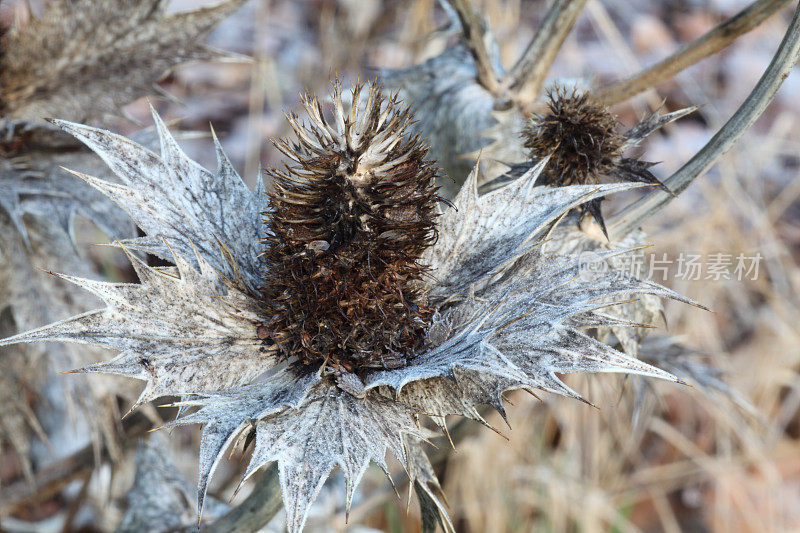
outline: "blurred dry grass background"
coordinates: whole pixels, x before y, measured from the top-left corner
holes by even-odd
[[[757,280],[681,280],[670,277],[667,285],[715,310],[709,314],[684,305],[668,304],[662,333],[681,334],[684,345],[697,350],[726,371],[725,381],[753,405],[756,415],[724,399],[710,400],[691,388],[661,383],[647,383],[659,394],[650,396],[640,426],[632,423],[632,381],[612,376],[581,377],[568,382],[599,408],[557,397],[540,401],[521,392],[510,395],[509,432],[499,416],[489,420],[510,439],[482,429],[473,432],[439,468],[456,527],[464,532],[559,531],[800,531],[800,174],[800,74],[793,72],[768,111],[721,162],[645,226],[656,254],[761,253],[764,257]],[[154,101],[160,113],[187,129],[206,131],[211,122],[235,165],[252,184],[260,166],[280,162],[267,139],[288,133],[281,112],[296,104],[300,90],[326,92],[333,76],[349,79],[374,75],[369,67],[404,67],[438,54],[449,41],[433,32],[447,22],[435,0],[253,0],[212,34],[210,44],[254,57],[251,64],[202,64],[178,69],[162,86],[182,102]],[[590,0],[556,60],[551,76],[611,81],[665,56],[748,4],[740,0]],[[643,148],[659,177],[666,177],[692,156],[732,114],[762,74],[785,29],[789,14],[782,12],[716,55],[681,73],[676,79],[614,110],[627,125],[665,99],[668,109],[704,103],[702,111],[653,136]],[[530,39],[547,6],[544,0],[475,0],[475,4],[489,19],[506,65],[511,65]],[[363,487],[351,519],[387,531],[414,531],[419,527],[415,509],[406,515],[405,500],[372,498],[386,488],[378,472]],[[188,154],[211,168],[216,164],[206,139],[186,143]],[[194,478],[194,447],[188,435],[171,443],[189,454],[181,463],[190,479]],[[345,527],[341,514],[321,514],[314,528],[336,530]],[[146,103],[129,106],[130,117],[149,125]],[[20,2],[9,2],[0,16],[21,16]],[[119,120],[115,129],[128,133],[139,129],[135,123]],[[193,7],[201,1],[174,0],[174,9]],[[126,485],[123,478],[107,481],[107,487]],[[226,493],[224,480],[215,490]]]

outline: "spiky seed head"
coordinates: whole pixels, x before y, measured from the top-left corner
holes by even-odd
[[[342,372],[356,371],[360,368],[396,368],[405,365],[408,356],[423,347],[424,332],[433,316],[419,282],[427,267],[419,262],[422,252],[436,241],[436,166],[425,159],[428,147],[408,132],[413,114],[394,97],[386,98],[376,83],[366,85],[366,98],[361,98],[365,86],[357,83],[352,92],[352,105],[343,103],[341,84],[336,82],[332,92],[333,116],[327,117],[318,98],[306,94],[301,103],[309,115],[309,123],[301,123],[293,113],[287,117],[299,141],[294,145],[278,140],[275,146],[291,160],[284,170],[269,170],[274,188],[266,222],[270,233],[265,242],[270,268],[261,291],[269,319],[265,341],[285,357],[297,356],[305,364],[325,362],[326,367]]]
[[[600,177],[609,174],[614,168],[624,142],[624,137],[616,132],[617,120],[604,105],[592,101],[587,94],[556,85],[548,90],[548,113],[534,116],[528,123],[524,132],[525,140],[524,144],[533,159],[539,160],[550,155],[550,162],[540,178],[543,184],[557,186],[596,183]]]
[[[542,173],[538,183],[557,187],[570,185],[599,183],[602,178],[612,178],[624,181],[645,183],[655,185],[671,194],[673,193],[648,170],[656,163],[621,156],[624,151],[640,142],[642,138],[666,121],[658,121],[658,114],[648,118],[626,133],[617,133],[619,122],[606,106],[591,99],[587,93],[583,93],[574,88],[569,91],[563,87],[555,85],[547,91],[549,113],[536,115],[528,122],[523,133],[524,143],[532,159],[538,161],[549,155],[550,161]],[[581,209],[596,220],[604,234],[608,237],[601,209],[602,196],[584,204]],[[692,109],[671,115],[681,116]]]

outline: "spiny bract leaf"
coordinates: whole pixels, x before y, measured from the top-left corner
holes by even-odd
[[[204,259],[198,256],[199,271],[176,253],[173,257],[178,269],[159,269],[150,267],[132,254],[128,255],[140,279],[140,284],[112,283],[62,276],[66,280],[92,293],[106,304],[106,308],[89,312],[1,341],[0,345],[22,341],[43,340],[68,341],[92,344],[118,349],[120,353],[111,360],[86,367],[83,371],[112,373],[144,380],[148,383],[136,405],[169,394],[177,395],[218,390],[247,384],[275,364],[268,353],[261,353],[261,343],[256,334],[257,302],[229,283]],[[224,364],[225,372],[219,371]]]
[[[73,120],[82,120],[105,113],[117,113],[120,107],[140,97],[154,92],[154,84],[174,67],[189,60],[213,60],[224,56],[200,43],[217,24],[241,5],[246,0],[228,0],[216,6],[167,15],[168,0],[49,0],[42,17],[23,27],[14,28],[0,39],[0,114],[10,118],[34,120],[52,116]]]
[[[476,165],[453,203],[455,208],[445,212],[439,219],[439,241],[427,251],[423,259],[434,267],[436,278],[432,291],[436,297],[462,291],[511,261],[523,255],[537,244],[534,237],[542,233],[549,224],[569,210],[591,199],[637,187],[633,184],[610,184],[553,188],[537,186],[536,181],[546,164],[546,160],[529,170],[518,179],[491,193],[479,196],[477,187],[479,171]]]
[[[227,448],[239,434],[248,428],[255,430],[255,448],[244,479],[263,466],[277,460],[289,531],[301,531],[309,508],[333,468],[341,467],[347,483],[346,503],[349,510],[356,487],[371,460],[388,472],[384,457],[388,448],[402,462],[406,461],[404,435],[420,436],[408,408],[378,395],[371,395],[363,399],[356,398],[312,374],[299,379],[291,369],[281,368],[264,381],[243,388],[184,402],[187,406],[200,406],[199,410],[168,425],[204,423],[200,454],[199,505],[202,510],[208,481]]]
[[[472,406],[479,403],[489,403],[502,410],[501,392],[515,388],[539,389],[580,398],[556,377],[556,373],[624,372],[678,381],[674,376],[621,353],[576,329],[574,324],[616,324],[615,320],[593,312],[607,306],[608,299],[620,295],[650,294],[689,301],[657,284],[630,277],[621,277],[613,272],[598,275],[586,280],[580,276],[580,264],[575,258],[541,255],[533,260],[527,272],[516,275],[512,282],[492,285],[449,308],[435,325],[445,331],[431,331],[429,335],[446,339],[443,343],[430,339],[437,346],[417,356],[405,368],[371,373],[365,381],[366,387],[388,386],[398,391],[402,400],[426,413],[441,417],[452,413],[479,419]],[[449,394],[441,395],[441,377],[454,378],[459,387],[449,387]]]
[[[172,255],[165,244],[165,238],[179,255],[193,261],[195,251],[215,268],[233,278],[240,275],[251,289],[256,289],[267,266],[259,248],[267,232],[259,215],[267,209],[267,199],[262,181],[258,180],[255,194],[249,190],[233,167],[215,137],[219,165],[216,173],[211,173],[190,159],[180,148],[158,115],[153,111],[161,146],[161,157],[123,137],[104,130],[61,121],[54,122],[82,141],[102,158],[124,184],[117,184],[84,175],[79,176],[120,205],[145,233],[145,237],[122,241],[127,246],[169,259]],[[224,254],[218,253],[222,246]]]
[[[572,212],[552,231],[547,241],[541,245],[545,253],[578,256],[584,268],[584,274],[589,274],[596,267],[637,277],[645,275],[647,266],[643,249],[647,246],[644,233],[640,230],[635,231],[615,243],[601,242],[602,236],[592,237],[580,229],[579,224],[580,215],[576,212]],[[608,342],[610,333],[614,335],[628,355],[637,358],[639,345],[652,329],[631,324],[655,325],[661,318],[664,309],[660,297],[649,294],[641,294],[632,300],[624,295],[613,297],[608,300],[609,304],[618,303],[605,310],[606,314],[630,323],[598,328],[597,337],[604,342]],[[631,251],[602,258],[609,251],[626,249]]]

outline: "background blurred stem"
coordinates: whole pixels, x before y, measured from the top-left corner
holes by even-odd
[[[485,23],[480,16],[474,9],[469,0],[449,0],[455,10],[461,23],[465,41],[473,56],[480,84],[490,92],[494,94],[498,93],[500,85],[491,63],[485,40],[486,30]]]
[[[800,58],[800,5],[798,5],[785,35],[771,62],[754,89],[730,119],[698,153],[663,183],[677,195],[687,188],[693,180],[702,174],[720,157],[729,150],[732,146],[763,112],[772,100],[783,82]],[[608,226],[612,240],[621,238],[640,225],[647,218],[652,215],[675,197],[660,191],[654,191],[632,204],[610,219]]]
[[[554,0],[537,32],[521,57],[512,69],[504,84],[512,94],[516,94],[519,102],[530,103],[536,100],[547,75],[565,39],[571,30],[576,20],[586,4],[586,0]]]
[[[209,526],[202,528],[202,533],[248,533],[262,529],[278,512],[282,506],[282,500],[277,463],[273,463],[256,482],[253,490],[244,501]]]
[[[90,443],[75,453],[41,470],[35,474],[33,483],[23,479],[0,489],[0,516],[5,516],[18,509],[40,503],[54,496],[63,488],[72,481],[90,476],[97,465],[97,456],[94,445]],[[122,443],[134,444],[139,436],[143,435],[152,427],[152,423],[139,411],[122,421],[124,433]],[[108,452],[104,447],[101,459],[108,460]]]
[[[593,97],[607,105],[619,103],[672,78],[681,71],[724,48],[741,35],[755,28],[781,8],[788,4],[790,0],[757,0],[735,15],[719,24],[707,33],[688,44],[674,54],[628,78],[602,87],[593,93]]]

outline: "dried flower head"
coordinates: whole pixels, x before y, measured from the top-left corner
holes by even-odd
[[[105,307],[1,341],[0,345],[39,340],[59,340],[104,345],[121,351],[114,359],[82,369],[143,379],[147,384],[136,405],[166,395],[183,396],[181,416],[166,426],[203,423],[198,486],[201,511],[209,478],[227,449],[239,436],[256,434],[245,478],[269,462],[277,461],[289,532],[301,531],[311,504],[334,467],[344,472],[347,508],[370,461],[388,472],[385,456],[390,451],[405,467],[418,492],[425,516],[435,515],[446,530],[452,530],[439,494],[440,489],[420,442],[426,437],[419,423],[423,412],[443,428],[448,414],[484,421],[475,406],[488,403],[504,414],[503,393],[513,389],[542,390],[581,399],[556,376],[560,372],[624,372],[678,381],[674,376],[617,351],[584,333],[584,328],[634,325],[604,312],[613,297],[649,294],[687,300],[654,283],[603,271],[590,278],[580,276],[578,257],[543,253],[540,244],[554,221],[584,201],[632,188],[630,184],[535,186],[545,161],[503,187],[479,197],[477,171],[471,173],[453,206],[434,218],[433,170],[417,140],[403,134],[409,113],[370,84],[366,100],[355,97],[348,111],[338,88],[334,90],[333,120],[327,120],[316,98],[306,99],[311,125],[302,126],[289,116],[301,143],[285,152],[294,163],[278,174],[271,200],[259,180],[255,194],[247,189],[217,143],[219,169],[209,173],[186,156],[154,113],[161,142],[161,156],[111,132],[66,122],[57,123],[97,152],[122,181],[120,185],[81,174],[83,179],[119,203],[147,235],[120,243],[126,249],[138,249],[171,260],[175,267],[155,268],[128,254],[141,283],[117,284],[63,276],[103,299]],[[333,310],[374,322],[373,308],[392,317],[372,332],[330,317]],[[283,291],[307,291],[305,302],[319,301],[323,314],[307,306],[294,315],[286,314],[297,297]],[[336,328],[305,346],[303,333],[316,334],[319,325],[292,323],[317,319]],[[313,286],[319,278],[344,298],[336,304]],[[394,351],[400,355],[401,366],[378,362]],[[363,295],[335,284],[356,283]],[[598,254],[607,258],[627,252],[615,251]],[[286,279],[296,273],[303,276],[300,283]],[[369,266],[351,264],[369,257]],[[322,269],[336,269],[340,280]]]
[[[529,150],[531,158],[538,161],[549,155],[551,160],[541,176],[543,184],[554,186],[595,183],[614,172],[624,143],[624,137],[616,131],[618,124],[616,117],[602,104],[593,102],[586,93],[581,93],[574,89],[570,91],[557,85],[547,91],[549,113],[536,115],[529,121],[524,133],[524,146]]]
[[[635,145],[655,128],[651,128],[652,117],[642,122],[626,133],[618,133],[619,122],[606,106],[591,99],[588,94],[557,85],[547,90],[549,113],[535,115],[528,121],[523,133],[524,145],[529,151],[530,158],[535,162],[549,156],[549,163],[542,174],[541,184],[559,187],[568,185],[598,183],[607,178],[630,182],[655,185],[672,195],[670,190],[653,175],[649,168],[657,164],[623,156],[623,152]],[[593,216],[607,237],[606,227],[600,207],[603,197],[588,202],[581,207]]]
[[[119,0],[48,0],[41,18],[35,18],[26,26],[10,28],[0,39],[0,116],[16,119],[39,120],[48,116],[57,116],[74,120],[82,120],[108,113],[117,113],[121,107],[156,90],[155,83],[176,66],[187,61],[220,59],[227,55],[202,44],[203,39],[223,19],[242,5],[245,0],[226,0],[216,6],[168,14],[169,1],[160,0],[123,1]]]
[[[331,368],[350,372],[356,368],[393,368],[405,365],[405,356],[420,349],[433,312],[426,302],[421,279],[427,268],[419,262],[423,251],[436,241],[436,168],[425,158],[427,150],[418,137],[407,134],[412,117],[409,109],[401,105],[395,97],[385,101],[378,86],[370,85],[363,110],[355,106],[346,115],[341,102],[341,85],[334,88],[335,111],[332,124],[325,119],[320,101],[308,95],[302,101],[312,120],[308,125],[301,125],[294,113],[288,117],[300,143],[293,146],[281,140],[275,144],[293,163],[285,171],[273,170],[269,173],[274,187],[267,216],[266,255],[270,265],[262,291],[268,320],[266,340],[285,358],[297,356],[306,364],[326,362]],[[362,86],[355,85],[351,101],[359,102]]]

